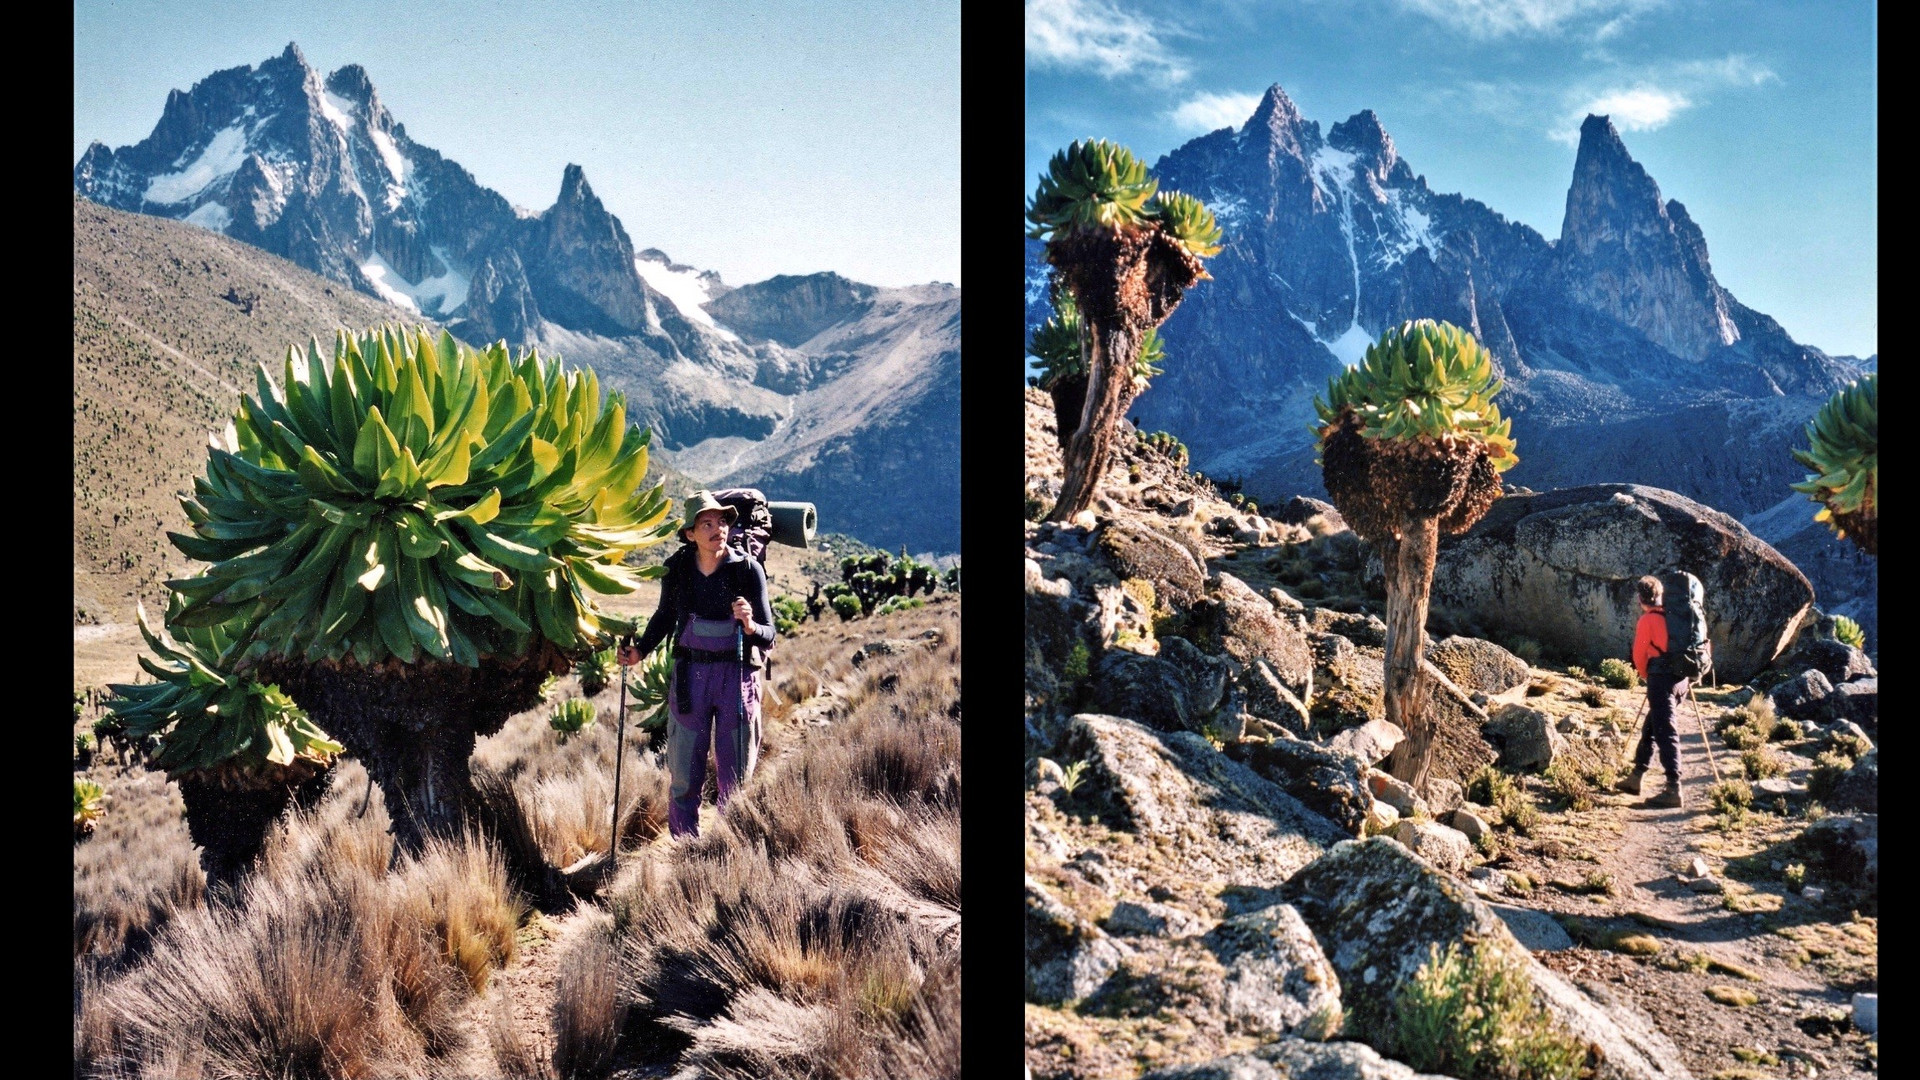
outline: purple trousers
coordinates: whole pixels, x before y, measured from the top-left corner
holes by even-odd
[[[757,675],[749,666],[743,687],[741,666],[732,660],[713,662],[682,660],[688,667],[689,700],[681,701],[678,671],[669,698],[671,717],[667,749],[670,777],[669,829],[673,836],[695,836],[710,742],[717,771],[718,806],[723,809],[734,791],[751,776],[756,764],[761,735],[760,694]]]

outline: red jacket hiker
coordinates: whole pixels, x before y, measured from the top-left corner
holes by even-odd
[[[1663,608],[1656,606],[1642,615],[1637,624],[1632,650],[1632,659],[1640,678],[1644,681],[1647,677],[1647,663],[1653,656],[1664,654],[1668,646],[1668,639]]]

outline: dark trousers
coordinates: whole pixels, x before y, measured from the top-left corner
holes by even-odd
[[[1678,738],[1674,719],[1675,711],[1686,698],[1689,690],[1689,681],[1669,675],[1649,674],[1647,682],[1648,713],[1635,754],[1635,769],[1644,770],[1649,766],[1653,751],[1657,746],[1661,763],[1668,777],[1677,780],[1680,774],[1678,759]]]

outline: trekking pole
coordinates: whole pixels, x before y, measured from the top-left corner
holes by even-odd
[[[621,680],[617,729],[615,779],[609,854],[609,878],[617,868],[620,815],[620,798],[624,752],[624,727],[627,709],[628,672],[623,665],[615,665],[621,668]]]
[[[1693,686],[1689,682],[1688,695],[1690,705],[1696,720],[1696,725],[1705,748],[1716,783],[1720,782],[1720,775],[1708,736],[1705,730],[1704,721]]]
[[[1643,684],[1643,693],[1642,704],[1637,712],[1630,736],[1626,745],[1626,752],[1629,756],[1635,752],[1643,718],[1649,706],[1648,693]]]
[[[736,657],[739,679],[739,709],[736,720],[739,725],[747,725],[747,731],[750,736],[752,731],[747,712],[747,693],[746,688],[748,676],[745,664],[744,641],[744,628],[736,618],[735,623],[736,649]],[[747,762],[742,761],[735,764],[743,769]],[[745,780],[744,774],[740,779]]]

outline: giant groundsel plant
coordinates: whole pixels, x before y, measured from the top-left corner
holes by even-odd
[[[1877,557],[1877,371],[1840,389],[1805,427],[1810,443],[1809,449],[1793,451],[1796,461],[1814,471],[1802,482],[1791,487],[1822,506],[1814,520],[1828,523],[1838,537],[1851,540],[1864,551]]]

